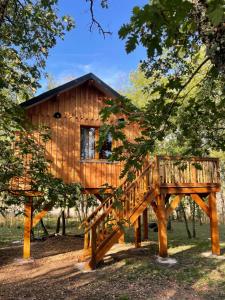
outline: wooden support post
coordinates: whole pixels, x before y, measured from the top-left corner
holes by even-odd
[[[209,205],[210,222],[211,236],[212,254],[216,255],[220,255],[220,250],[219,237],[218,222],[216,204],[216,193],[211,192],[209,195],[209,201],[208,199]]]
[[[91,230],[91,250],[92,248],[91,255],[91,269],[95,269],[96,267],[96,259],[97,243],[97,237],[96,228],[94,225]]]
[[[159,256],[163,257],[167,257],[168,256],[167,247],[167,224],[166,213],[164,197],[162,195],[158,195],[157,198],[157,205],[158,211],[157,215],[158,219],[158,232],[159,250]]]
[[[148,208],[146,208],[143,212],[143,238],[144,240],[148,240]]]
[[[86,250],[90,247],[89,242],[89,232],[88,227],[89,226],[85,225],[85,229],[84,240],[84,250]]]
[[[29,197],[29,202],[26,203],[25,206],[24,226],[24,237],[23,254],[23,258],[25,259],[29,259],[30,257],[30,237],[32,225],[32,197]]]
[[[141,217],[139,216],[137,220],[136,220],[134,225],[135,235],[135,248],[137,248],[141,247]]]

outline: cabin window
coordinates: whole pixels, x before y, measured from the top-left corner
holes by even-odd
[[[97,149],[97,144],[99,136],[99,128],[93,127],[81,126],[81,158],[82,160],[89,159],[107,159],[111,156],[112,152],[112,138],[111,134],[108,134],[106,140],[100,150],[99,152]]]
[[[94,159],[95,157],[95,142],[96,128],[92,127],[81,127],[81,159]]]

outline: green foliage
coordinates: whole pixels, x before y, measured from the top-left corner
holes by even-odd
[[[29,97],[26,88],[34,90],[38,87],[38,80],[41,74],[40,70],[44,68],[49,51],[56,43],[57,38],[63,38],[66,31],[71,30],[74,25],[70,17],[67,16],[59,17],[57,9],[58,0],[44,1],[36,1],[27,0],[19,1],[3,1],[0,5],[0,10],[2,13],[0,19],[0,37],[1,41],[0,54],[0,89],[6,89],[16,93],[23,91],[24,98]],[[7,4],[4,7],[4,2]]]
[[[140,108],[144,107],[147,103],[149,100],[149,96],[150,98],[149,92],[146,91],[146,87],[150,87],[154,82],[154,77],[147,78],[145,74],[141,69],[141,67],[138,67],[138,69],[130,74],[129,78],[130,80],[129,87],[124,90],[121,91],[121,94],[125,95],[127,98],[131,100],[133,104]]]
[[[145,46],[147,54],[147,59],[143,61],[138,71],[132,75],[131,88],[125,93],[127,97],[112,101],[102,114],[104,120],[112,114],[121,114],[125,116],[127,124],[134,123],[138,124],[140,129],[140,136],[136,137],[135,142],[130,142],[123,134],[123,129],[115,125],[106,127],[111,131],[113,136],[121,141],[120,146],[115,149],[111,159],[126,161],[122,175],[128,174],[132,178],[133,168],[138,168],[143,162],[147,154],[159,153],[193,155],[208,155],[213,149],[225,151],[224,86],[225,63],[224,14],[224,1],[182,1],[182,6],[180,0],[173,1],[167,0],[154,0],[141,7],[134,7],[130,22],[122,26],[119,32],[120,39],[126,39],[126,50],[129,54],[139,45]]]
[[[43,145],[49,137],[48,129],[44,128],[34,128],[25,117],[23,110],[17,104],[31,97],[34,92],[39,85],[38,81],[45,64],[50,49],[56,44],[57,38],[63,38],[65,33],[73,28],[74,24],[69,16],[58,17],[57,0],[46,1],[16,0],[15,1],[3,0],[0,4],[0,37],[1,41],[0,46],[0,154],[0,191],[7,191],[10,179],[15,176],[28,176],[34,184],[40,183],[39,189],[44,189],[45,184],[53,181],[51,177],[48,173],[48,162],[45,157],[44,149]],[[4,193],[4,201],[2,209],[12,204],[16,204],[26,200],[21,193],[21,197],[14,197]],[[39,134],[42,145],[37,143],[34,136],[34,131]],[[29,156],[29,166],[24,166],[24,158]]]
[[[191,56],[199,51],[202,44],[206,44],[207,54],[219,72],[224,72],[224,57],[225,49],[224,28],[223,24],[225,16],[224,0],[220,1],[196,1],[192,2],[187,0],[182,1],[178,0],[173,1],[167,0],[155,0],[150,2],[142,7],[134,7],[132,16],[129,23],[122,26],[119,32],[120,38],[126,39],[126,49],[128,53],[134,50],[140,43],[146,48],[148,58],[147,65],[156,70],[158,66],[165,71],[172,68],[162,56],[165,49],[169,52],[174,61],[178,62],[179,58]]]

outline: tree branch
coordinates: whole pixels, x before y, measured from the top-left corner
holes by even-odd
[[[85,1],[90,3],[90,8],[91,20],[90,31],[92,31],[94,26],[96,26],[100,34],[102,34],[105,39],[106,35],[111,35],[112,33],[112,32],[104,30],[102,26],[95,17],[94,12],[94,0],[87,0]]]
[[[168,119],[176,102],[176,101],[181,93],[187,86],[198,72],[203,66],[204,65],[211,59],[208,56],[196,69],[189,78],[184,85],[183,84],[173,100],[173,103],[172,101],[171,106],[169,110],[167,115],[167,119]]]

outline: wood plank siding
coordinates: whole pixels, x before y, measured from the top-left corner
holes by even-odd
[[[81,85],[53,96],[44,101],[27,108],[27,114],[34,125],[46,125],[50,127],[51,131],[51,140],[46,145],[46,157],[51,160],[51,171],[54,176],[62,178],[66,182],[80,182],[87,188],[92,189],[97,188],[106,183],[114,187],[118,186],[121,182],[119,178],[122,166],[119,162],[110,163],[106,160],[99,159],[85,160],[81,160],[80,153],[81,153],[80,132],[81,126],[87,126],[98,127],[102,125],[99,114],[100,110],[104,107],[107,95],[89,81]],[[129,129],[127,132],[131,139],[137,133],[135,129]],[[61,114],[61,118],[55,118],[54,115],[57,111]]]

